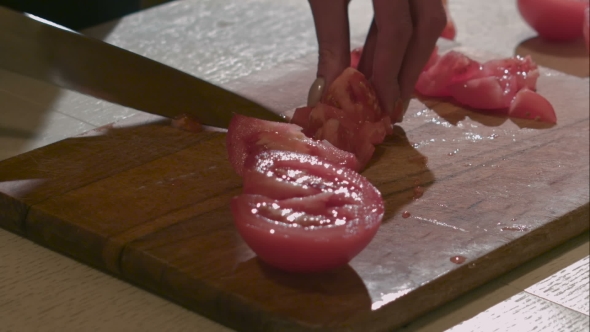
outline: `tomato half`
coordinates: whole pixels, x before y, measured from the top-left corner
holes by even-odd
[[[238,114],[235,114],[231,120],[226,138],[226,144],[229,160],[237,174],[242,175],[244,162],[249,155],[254,154],[260,151],[269,149],[291,151],[317,156],[331,163],[355,170],[360,170],[360,165],[355,155],[337,148],[327,141],[315,140],[304,135],[301,131],[302,128],[294,124],[282,123],[269,121],[253,118]]]
[[[569,41],[581,37],[584,18],[584,11],[588,4],[588,0],[517,0],[517,6],[519,11],[524,20],[543,38],[552,41]]]
[[[293,152],[268,150],[249,157],[245,165],[243,194],[234,198],[231,204],[234,221],[240,235],[261,260],[280,269],[293,272],[314,272],[332,269],[346,264],[366,247],[375,235],[381,223],[384,211],[383,201],[379,192],[367,179],[350,169],[330,164],[317,157]]]

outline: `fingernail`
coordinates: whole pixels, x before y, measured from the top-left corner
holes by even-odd
[[[320,101],[322,94],[324,88],[325,82],[324,78],[318,76],[312,84],[309,90],[308,95],[307,102],[307,106],[312,107],[314,106]]]

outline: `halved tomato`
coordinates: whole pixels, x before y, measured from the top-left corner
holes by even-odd
[[[238,114],[235,114],[231,120],[226,138],[226,144],[229,160],[237,174],[242,175],[244,162],[249,155],[254,154],[260,151],[269,149],[291,151],[317,156],[333,164],[356,170],[360,170],[360,165],[355,155],[337,148],[327,141],[317,140],[312,139],[306,136],[301,132],[302,128],[294,124],[282,123],[269,121],[253,118]]]
[[[588,0],[517,0],[517,6],[520,13],[524,20],[543,38],[552,41],[566,41],[573,40],[582,36],[582,29],[584,18],[584,11],[588,4]]]
[[[367,179],[352,170],[328,163],[317,157],[294,152],[268,150],[249,157],[245,165],[243,194],[234,198],[231,204],[234,221],[240,235],[261,260],[280,269],[295,272],[311,272],[329,270],[346,264],[369,244],[380,226],[384,211],[383,201],[379,192]]]

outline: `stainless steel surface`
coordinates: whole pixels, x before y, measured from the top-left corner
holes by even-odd
[[[205,125],[227,128],[232,115],[237,113],[274,121],[284,121],[282,117],[260,105],[236,94],[173,68],[93,38],[40,21],[5,8],[0,7],[0,67],[21,74],[54,84],[58,86],[139,110],[172,118],[182,114],[192,115]]]

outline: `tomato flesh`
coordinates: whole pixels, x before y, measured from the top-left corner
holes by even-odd
[[[329,86],[326,93],[319,103],[312,108],[308,107],[303,107],[296,110],[291,122],[304,127],[303,132],[304,134],[317,140],[326,140],[339,149],[353,153],[359,161],[361,170],[370,161],[375,149],[375,145],[380,144],[386,136],[392,133],[392,127],[390,117],[382,112],[372,85],[360,72],[350,66]]]
[[[516,95],[512,103],[508,112],[508,115],[514,117],[519,118],[536,120],[555,124],[557,120],[553,106],[544,97],[533,91],[525,88],[519,91]]]
[[[383,217],[384,210],[383,201],[379,192],[367,179],[352,170],[339,166],[332,165],[317,157],[294,152],[272,150],[268,150],[249,157],[245,164],[243,193],[232,200],[231,206],[235,224],[242,238],[261,260],[280,269],[293,272],[314,272],[332,269],[346,264],[368,245],[376,233]]]
[[[584,11],[588,4],[588,0],[517,0],[517,7],[524,20],[537,32],[540,37],[550,41],[568,41],[576,39],[582,36],[582,29],[584,18]]]
[[[293,151],[317,156],[336,165],[340,165],[353,170],[360,170],[360,165],[355,155],[337,148],[327,141],[317,140],[312,139],[304,135],[301,131],[302,128],[294,124],[280,123],[253,118],[238,114],[235,114],[231,120],[226,138],[226,144],[229,160],[238,175],[242,175],[243,171],[244,163],[248,156],[267,149]]]

